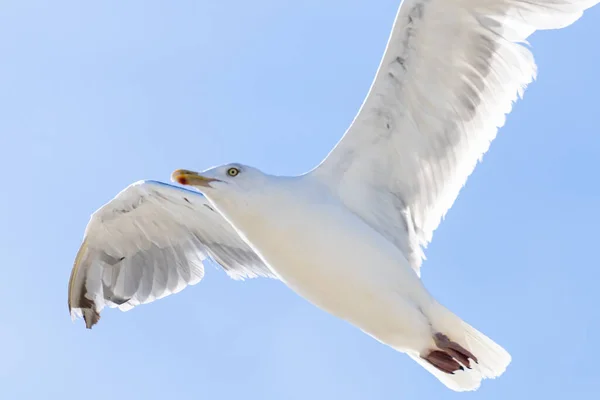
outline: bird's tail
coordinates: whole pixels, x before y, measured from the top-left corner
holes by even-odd
[[[500,346],[479,331],[472,327],[442,305],[436,304],[430,315],[432,326],[435,331],[444,336],[458,348],[462,348],[476,358],[477,362],[473,360],[467,361],[470,367],[457,370],[452,373],[445,372],[435,366],[424,358],[425,354],[410,356],[431,373],[450,389],[457,391],[463,391],[476,390],[480,385],[482,379],[498,377],[504,372],[511,360],[510,354]],[[431,350],[436,352],[437,348]]]

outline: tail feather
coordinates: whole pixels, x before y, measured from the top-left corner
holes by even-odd
[[[509,353],[489,338],[462,320],[443,306],[438,304],[431,316],[432,326],[435,330],[444,334],[477,357],[479,363],[471,363],[472,368],[450,374],[441,371],[417,355],[410,356],[435,376],[450,389],[457,391],[463,391],[476,390],[480,385],[483,379],[495,378],[503,374],[511,361],[511,357]]]

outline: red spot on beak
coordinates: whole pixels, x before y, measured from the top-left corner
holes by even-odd
[[[182,185],[186,185],[187,183],[187,179],[185,177],[181,176],[177,178],[178,183]]]

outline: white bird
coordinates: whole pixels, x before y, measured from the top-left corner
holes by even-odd
[[[500,376],[511,361],[509,353],[437,302],[421,283],[420,272],[423,250],[480,158],[484,155],[515,100],[535,77],[536,69],[532,54],[522,43],[536,30],[561,28],[569,25],[600,0],[404,0],[400,6],[385,53],[367,98],[343,138],[320,165],[304,175],[293,177],[272,176],[240,164],[221,166],[199,173],[179,169],[171,176],[175,181],[195,187],[201,193],[153,181],[135,182],[92,215],[70,277],[68,300],[71,317],[83,316],[88,329],[98,322],[101,310],[106,306],[127,310],[179,291],[202,280],[204,260],[214,259],[234,279],[262,276],[276,278],[315,305],[351,323],[384,344],[409,355],[453,391],[476,390],[482,379]]]

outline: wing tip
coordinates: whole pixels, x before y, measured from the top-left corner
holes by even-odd
[[[74,308],[70,309],[70,313],[72,321],[74,321],[79,318],[83,318],[87,329],[92,329],[92,327],[98,323],[100,319],[100,313],[93,308]]]
[[[83,312],[83,318],[85,322],[87,330],[88,329],[92,329],[93,326],[99,322],[100,318],[100,314],[94,309],[84,309]]]

